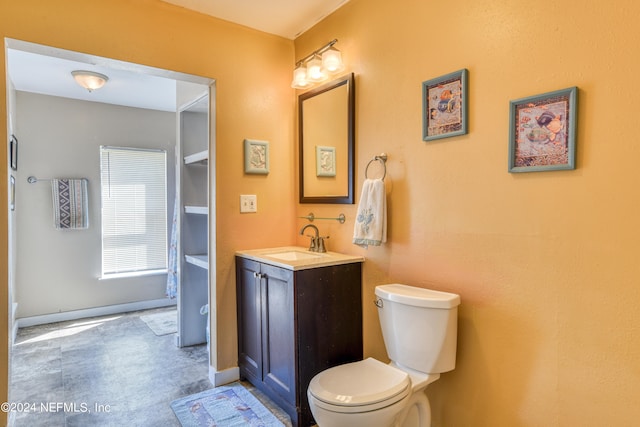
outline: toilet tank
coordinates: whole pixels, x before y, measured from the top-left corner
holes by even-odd
[[[398,284],[380,285],[375,288],[376,300],[385,345],[390,359],[400,365],[425,373],[442,373],[455,369],[457,341],[457,310],[461,298],[455,294]]]

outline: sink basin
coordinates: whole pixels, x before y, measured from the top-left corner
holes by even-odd
[[[266,256],[277,259],[287,261],[295,261],[313,259],[320,258],[324,256],[318,253],[297,251],[286,251],[283,252],[264,254]]]

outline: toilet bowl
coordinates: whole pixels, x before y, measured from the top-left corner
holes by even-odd
[[[310,383],[307,393],[314,417],[319,426],[325,426],[345,427],[354,425],[354,417],[363,425],[374,427],[387,427],[395,419],[408,400],[411,392],[411,382],[407,373],[371,358],[347,364],[328,369],[320,375],[316,375]],[[350,417],[344,417],[343,414],[350,414]]]
[[[430,407],[425,391],[428,384],[437,380],[442,372],[453,370],[455,364],[458,295],[395,284],[376,287],[376,296],[385,345],[392,361],[387,364],[371,358],[334,367],[318,373],[311,381],[307,391],[307,396],[312,413],[319,427],[352,427],[356,426],[377,427],[430,427]]]

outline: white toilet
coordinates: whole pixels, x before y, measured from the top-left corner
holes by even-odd
[[[308,400],[313,415],[319,427],[428,427],[432,424],[430,406],[425,392],[427,385],[437,380],[441,373],[455,369],[457,337],[457,308],[460,303],[459,295],[396,284],[377,286],[375,292],[384,341],[391,362],[386,364],[372,358],[331,368],[317,374],[311,381],[307,391]]]

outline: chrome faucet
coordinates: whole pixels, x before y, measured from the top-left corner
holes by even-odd
[[[324,242],[324,238],[328,238],[328,236],[324,237],[320,237],[318,228],[312,224],[304,225],[300,231],[300,235],[304,235],[305,230],[310,227],[315,231],[315,236],[308,235],[306,236],[311,238],[310,243],[309,251],[315,252],[319,252],[323,253],[327,251],[326,250]]]

